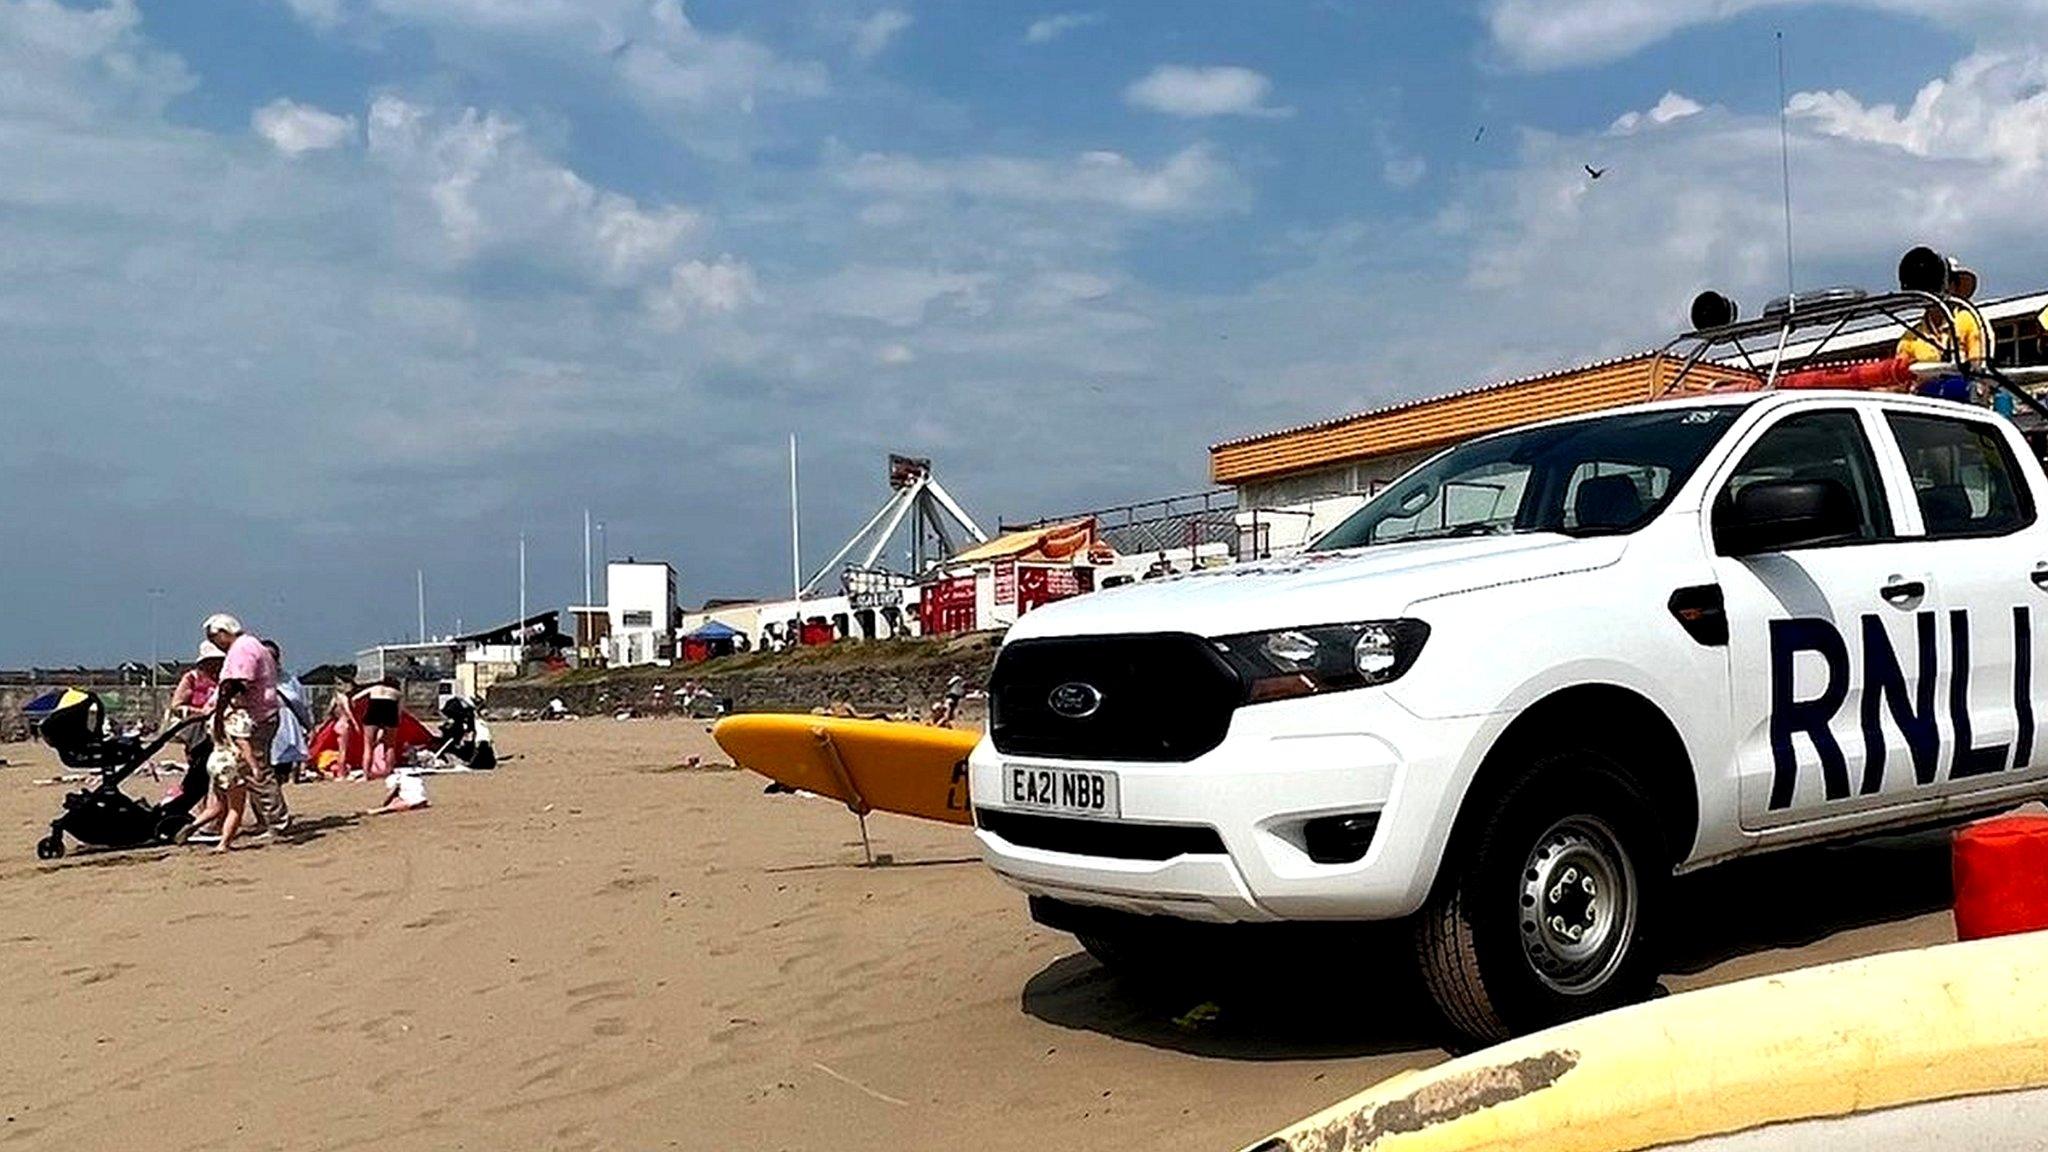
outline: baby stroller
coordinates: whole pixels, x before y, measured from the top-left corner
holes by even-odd
[[[191,811],[207,792],[203,781],[193,788],[190,774],[178,798],[157,806],[122,793],[121,784],[143,765],[192,726],[206,722],[201,716],[174,726],[147,743],[137,736],[107,737],[104,732],[105,716],[103,701],[94,693],[67,689],[55,707],[37,723],[39,734],[67,767],[100,773],[96,785],[64,796],[62,813],[52,822],[50,834],[36,843],[37,859],[53,860],[64,856],[66,834],[85,844],[114,848],[129,848],[169,842],[189,820]]]

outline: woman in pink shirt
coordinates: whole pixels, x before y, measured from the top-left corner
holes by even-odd
[[[201,644],[196,663],[182,674],[170,698],[163,723],[167,727],[211,712],[221,670],[226,653],[209,641]]]
[[[194,718],[209,716],[213,708],[220,673],[226,653],[208,640],[200,645],[196,663],[182,674],[171,695],[161,726],[166,729]],[[209,725],[201,724],[188,729],[180,739],[186,749],[188,771],[179,787],[164,797],[164,803],[182,802],[183,811],[191,811],[207,794],[211,782],[205,765],[212,748]]]

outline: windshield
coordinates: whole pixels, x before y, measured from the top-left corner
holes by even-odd
[[[1627,533],[1648,522],[1688,477],[1742,409],[1732,404],[1641,412],[1556,424],[1475,440],[1451,450],[1389,486],[1311,546],[1321,551],[1428,538],[1520,532],[1558,532],[1575,535]]]

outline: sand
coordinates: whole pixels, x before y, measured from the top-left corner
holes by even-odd
[[[583,1149],[1233,1149],[1402,1068],[1441,1060],[1410,992],[1375,974],[1374,956],[1320,955],[1340,975],[1266,982],[1313,987],[1290,996],[1155,1000],[1110,979],[1065,936],[1036,928],[1019,898],[975,862],[970,832],[882,816],[870,827],[894,866],[862,869],[854,819],[826,801],[762,795],[759,779],[739,771],[678,767],[690,755],[719,760],[700,722],[598,720],[496,727],[508,764],[496,773],[433,779],[431,811],[363,820],[349,814],[382,797],[374,784],[301,785],[291,796],[311,836],[216,858],[196,849],[74,855],[42,865],[31,852],[65,790],[30,783],[55,771],[46,750],[5,744],[0,752],[0,949],[0,1148]],[[1673,988],[1950,938],[1942,844],[1923,840],[1793,857],[1688,883]],[[1284,978],[1297,963],[1283,952],[1272,963]]]

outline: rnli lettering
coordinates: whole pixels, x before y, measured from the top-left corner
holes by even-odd
[[[1778,810],[1791,806],[1799,771],[1794,737],[1805,736],[1819,762],[1824,797],[1831,801],[1848,798],[1851,788],[1846,759],[1830,725],[1848,698],[1851,670],[1846,642],[1834,623],[1820,618],[1795,618],[1769,622],[1771,697],[1769,732],[1774,767],[1768,808]],[[1881,617],[1868,613],[1859,620],[1862,649],[1860,725],[1865,764],[1857,792],[1867,796],[1882,790],[1888,750],[1883,725],[1887,716],[1907,746],[1916,786],[1934,785],[1940,772],[1940,735],[1935,704],[1939,665],[1937,613],[1926,611],[1915,614],[1914,682],[1909,690],[1902,660]],[[2013,744],[1974,745],[1970,701],[1972,668],[1970,622],[1967,610],[1951,610],[1948,619],[1950,670],[1946,712],[1952,738],[1948,769],[1949,779],[1963,779],[2031,766],[2034,736],[2030,615],[2021,605],[2012,611],[2014,738]],[[1801,652],[1818,658],[1824,673],[1819,690],[1806,698],[1798,697],[1793,670]]]

